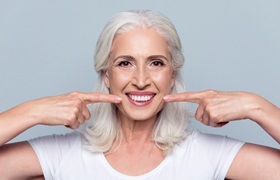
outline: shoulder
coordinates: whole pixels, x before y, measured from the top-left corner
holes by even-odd
[[[61,135],[56,134],[45,136],[39,137],[29,140],[28,141],[36,153],[37,155],[48,154],[52,156],[56,153],[56,156],[60,156],[61,157],[65,156],[70,149],[81,149],[82,144],[84,137],[82,133],[78,131],[74,131],[69,133],[63,134],[59,134]]]
[[[82,132],[74,131],[66,134],[57,135],[57,134],[45,136],[40,137],[29,140],[28,141],[34,150],[41,165],[44,175],[46,179],[55,179],[54,175],[61,171],[61,168],[66,166],[61,164],[62,162],[75,161],[74,159],[80,159],[82,150],[83,151],[82,147],[83,137]]]
[[[83,134],[81,132],[77,131],[74,131],[69,133],[63,134],[56,134],[45,136],[39,137],[32,139],[28,140],[28,141],[31,145],[33,144],[40,143],[48,143],[52,144],[59,143],[73,144],[75,142],[81,142],[83,139]]]
[[[202,147],[209,147],[209,148],[213,147],[217,147],[236,146],[241,146],[245,143],[241,141],[236,139],[225,136],[213,134],[203,133],[197,130],[193,130],[193,131],[188,132],[188,136],[182,141],[181,146],[185,146]]]
[[[199,152],[201,156],[203,155],[214,158],[214,157],[226,155],[228,153],[235,155],[243,145],[245,143],[241,141],[236,139],[225,136],[213,134],[203,133],[197,130],[192,130],[194,131],[189,132],[187,137],[184,140],[179,146],[183,151],[188,150],[192,151],[196,154]]]
[[[204,172],[203,175],[206,179],[221,179],[225,178],[227,172],[234,158],[244,143],[238,140],[225,136],[210,134],[202,133],[196,130],[188,132],[188,136],[180,143],[176,145],[173,151],[170,155],[168,159],[173,163],[170,164],[178,164],[183,174],[187,171],[193,177],[198,177],[202,176],[200,172]]]

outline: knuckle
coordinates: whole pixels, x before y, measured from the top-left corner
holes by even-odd
[[[222,116],[218,114],[212,113],[211,112],[209,116],[212,122],[217,123],[224,121],[223,120]]]
[[[212,89],[208,89],[204,91],[208,94],[215,94],[216,92],[216,91]]]
[[[210,114],[214,114],[215,112],[213,106],[208,105],[209,103],[210,102],[206,102],[205,111]]]
[[[80,124],[73,124],[67,127],[70,127],[72,129],[78,129],[79,125]]]
[[[85,116],[86,121],[87,120],[91,118],[91,114],[89,113],[88,112]]]
[[[73,101],[73,105],[76,107],[80,107],[84,104],[82,100],[78,98],[74,98]]]
[[[70,125],[70,126],[75,123],[75,122],[77,118],[76,114],[72,113],[74,114],[69,115],[68,118],[67,118],[65,123],[67,123],[64,125]]]
[[[209,126],[210,124],[209,120],[203,119],[203,117],[201,121],[204,125]]]
[[[219,92],[215,90],[209,89],[204,91],[206,95],[206,97],[211,98],[216,97],[214,96],[218,95]]]
[[[73,91],[69,93],[68,96],[71,97],[79,97],[77,96],[81,93],[78,91]]]
[[[74,106],[72,110],[73,114],[76,116],[79,112],[79,108],[76,106]]]
[[[79,127],[78,123],[77,125],[74,125],[72,129],[78,129]]]
[[[102,99],[102,94],[98,92],[95,92],[94,94],[96,102],[97,101],[103,100]]]
[[[81,125],[85,123],[85,120],[83,119],[78,123]]]
[[[209,126],[213,127],[217,127],[218,124],[214,122],[210,122]]]
[[[204,98],[201,102],[201,105],[205,107],[205,109],[208,109],[209,108],[208,104],[209,105],[211,101],[212,100],[208,98]]]
[[[199,120],[197,121],[202,121],[202,116],[197,113],[196,113],[194,117],[195,117],[195,119]]]

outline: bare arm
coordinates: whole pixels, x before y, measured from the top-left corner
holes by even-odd
[[[91,103],[102,102],[118,103],[122,100],[120,98],[114,95],[105,94],[99,93],[86,93],[75,92],[71,93],[57,96],[43,98],[26,102],[15,107],[7,111],[0,114],[0,146],[4,144],[18,135],[22,132],[34,126],[39,124],[44,125],[64,125],[70,128],[75,129],[79,127],[79,125],[83,124],[86,120],[90,118],[90,113],[86,105]]]
[[[279,143],[280,143],[280,109],[262,97],[258,95],[252,93],[244,92],[223,92],[219,91],[207,90],[208,91],[194,92],[189,92],[177,94],[172,94],[164,97],[165,101],[169,102],[182,101],[196,103],[199,105],[196,112],[195,117],[196,119],[206,125],[216,127],[220,127],[226,124],[231,121],[249,119],[257,123]]]
[[[0,166],[1,166],[0,170],[1,178],[6,179],[25,179],[38,178],[43,176],[43,173],[38,159],[34,151],[28,142],[18,142],[20,143],[16,143],[4,145],[0,148]]]
[[[46,125],[64,125],[75,130],[88,119],[90,118],[90,113],[86,105],[90,103],[101,102],[119,103],[121,100],[119,97],[112,95],[97,93],[85,93],[75,92],[68,94],[43,98],[26,102],[0,114],[0,170],[1,178],[8,179],[17,179],[41,177],[42,175],[42,170],[36,155],[34,151],[28,142],[22,142],[10,144],[4,144],[13,138],[29,128],[39,124]]]
[[[199,121],[206,125],[216,127],[221,127],[228,123],[228,122],[236,120],[249,119],[257,123],[279,143],[280,143],[280,109],[262,97],[252,93],[244,92],[226,92],[207,90],[208,91],[196,92],[189,92],[169,95],[163,98],[168,102],[181,101],[196,103],[199,105],[196,111],[195,118]],[[226,178],[233,179],[280,179],[280,150],[253,144],[246,143],[240,150],[231,165]]]
[[[279,149],[275,149],[267,147],[246,143],[240,150],[236,156],[229,169],[226,177],[229,179],[240,179],[261,180],[265,179],[274,180],[279,180],[280,176],[280,153]]]

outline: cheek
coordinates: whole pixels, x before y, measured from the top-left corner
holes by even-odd
[[[174,81],[172,76],[167,76],[165,75],[169,73],[160,73],[152,76],[153,78],[153,80],[158,87],[159,88],[163,90],[164,89],[169,92],[173,86],[174,85]]]
[[[130,76],[128,74],[122,73],[112,73],[111,75],[110,73],[109,81],[110,85],[110,89],[112,93],[115,92],[115,94],[118,90],[119,91],[125,87],[130,80]]]

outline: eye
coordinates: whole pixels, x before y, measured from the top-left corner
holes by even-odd
[[[151,64],[151,65],[156,66],[164,66],[165,64],[163,61],[159,60],[153,60]]]
[[[128,61],[120,61],[117,65],[122,67],[126,67],[132,64]]]

